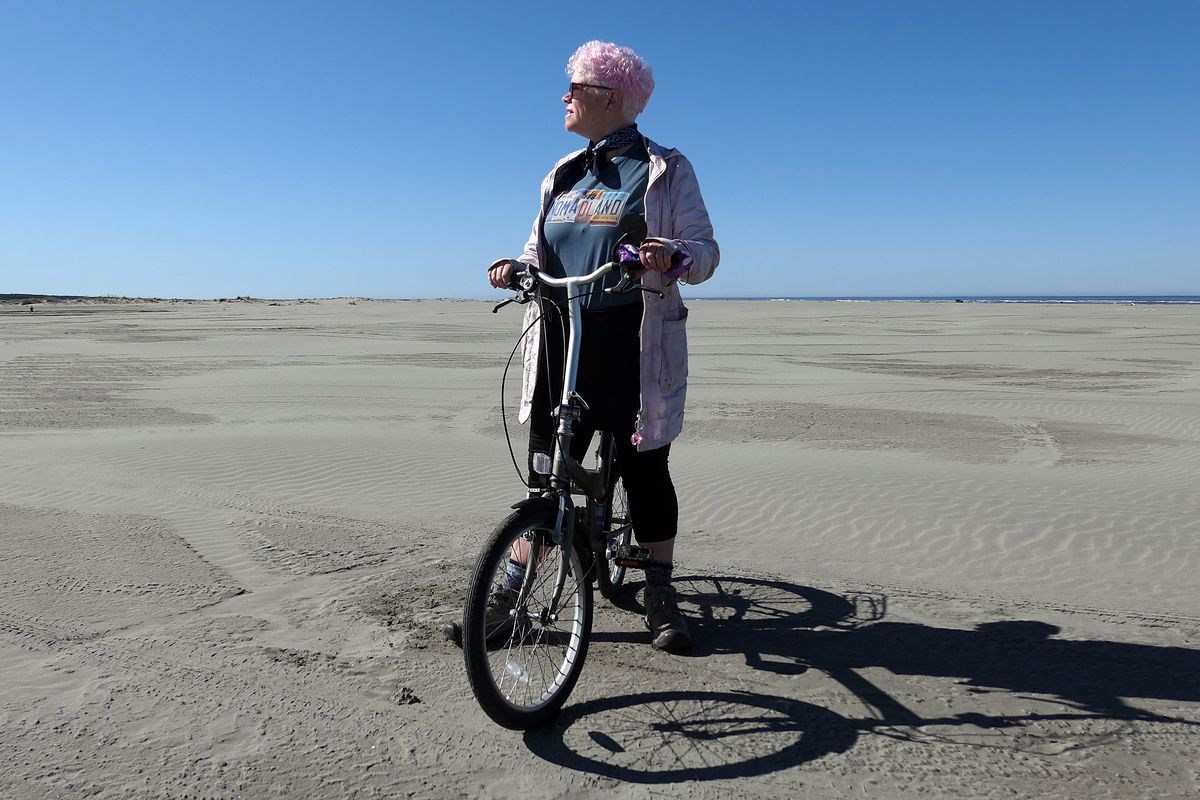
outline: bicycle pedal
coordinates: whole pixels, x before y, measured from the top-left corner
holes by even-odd
[[[632,545],[618,545],[612,559],[615,564],[622,567],[640,569],[646,569],[653,561],[652,552],[649,548]]]

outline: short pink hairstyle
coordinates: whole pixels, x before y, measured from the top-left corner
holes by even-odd
[[[643,111],[655,87],[652,70],[634,50],[611,43],[594,40],[581,45],[569,59],[566,69],[569,79],[610,87],[622,91],[623,109],[634,118]]]

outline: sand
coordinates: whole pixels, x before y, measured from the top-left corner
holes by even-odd
[[[575,797],[1184,798],[1200,790],[1200,308],[1196,307],[692,301],[689,417],[671,460],[682,506],[677,574],[697,641],[690,657],[652,652],[638,615],[636,580],[620,608],[600,600],[585,676],[555,726],[525,736],[495,728],[473,703],[458,650],[440,638],[435,625],[458,612],[470,566],[486,533],[522,494],[503,439],[499,383],[520,315],[468,301],[386,302],[342,299],[316,302],[65,303],[0,307],[0,797]]]

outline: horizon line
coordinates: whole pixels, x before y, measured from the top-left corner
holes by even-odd
[[[792,300],[815,301],[860,300],[944,300],[948,301],[989,300],[1101,299],[1122,300],[1176,298],[1200,300],[1200,292],[1160,293],[1145,294],[1126,293],[1034,294],[1001,293],[997,294],[942,294],[876,295],[837,294],[821,295],[732,295],[687,297],[686,300],[751,301]],[[0,303],[9,304],[25,302],[82,301],[209,302],[289,302],[331,300],[404,301],[439,300],[494,302],[499,298],[475,296],[416,296],[320,295],[285,297],[270,297],[249,295],[198,297],[171,297],[152,295],[122,295],[116,294],[84,295],[26,293],[0,293]]]

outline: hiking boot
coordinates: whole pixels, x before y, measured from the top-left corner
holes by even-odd
[[[513,618],[511,612],[520,590],[500,587],[491,593],[485,612],[486,640],[487,644],[494,644],[508,636],[513,627]],[[458,646],[462,647],[462,636],[463,624],[461,619],[445,622],[441,628],[445,637]]]
[[[679,652],[689,649],[691,645],[691,638],[687,622],[678,606],[676,589],[672,586],[648,586],[644,589],[643,598],[645,609],[645,621],[651,635],[651,643],[657,649],[674,652]]]

